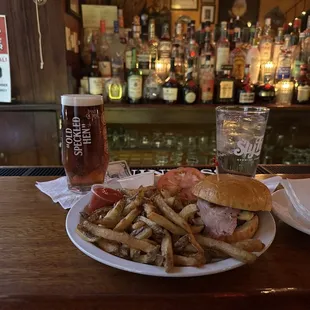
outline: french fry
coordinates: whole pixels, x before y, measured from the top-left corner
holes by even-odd
[[[135,252],[133,256],[132,257],[133,260],[140,263],[149,264],[155,262],[155,261],[157,257],[158,252],[159,252],[160,247],[158,244],[155,249],[150,252],[146,254],[141,255],[140,256],[139,251]]]
[[[187,244],[183,250],[184,253],[196,253],[197,251],[195,247],[191,244],[188,244],[188,246]]]
[[[237,247],[230,244],[224,242],[199,235],[196,235],[196,240],[204,247],[218,250],[236,259],[245,263],[252,263],[255,261],[257,257],[253,254],[241,249],[237,248]]]
[[[198,213],[198,208],[196,204],[190,204],[186,206],[181,210],[182,211],[178,214],[185,220],[188,221],[189,218],[194,216],[197,211]]]
[[[133,236],[137,239],[141,240],[143,239],[147,239],[151,237],[152,233],[152,229],[149,227],[144,227],[139,230],[138,233],[133,232],[132,231],[131,236]],[[139,251],[135,249],[130,249],[130,257],[133,258],[139,256],[140,256],[140,251]],[[154,245],[157,246],[157,244]],[[154,259],[155,260],[156,256]]]
[[[88,242],[93,243],[99,240],[101,238],[92,234],[88,231],[80,224],[78,224],[76,230],[77,234],[84,240]]]
[[[153,204],[149,203],[144,203],[143,206],[145,212],[147,216],[152,212],[157,212],[160,210],[157,210],[157,209]]]
[[[162,227],[169,231],[173,234],[178,235],[182,235],[186,234],[186,231],[176,225],[175,224],[164,217],[154,212],[151,212],[148,216],[148,218]]]
[[[138,194],[135,199],[131,202],[124,208],[123,213],[126,216],[131,211],[136,208],[137,208],[142,204],[144,196],[144,190],[142,189],[141,188]]]
[[[83,224],[84,227],[93,234],[102,238],[112,241],[114,241],[125,244],[131,248],[137,249],[147,253],[150,252],[156,248],[155,246],[143,240],[139,240],[131,236],[124,232],[118,232],[102,227],[98,226],[87,221],[84,221]]]
[[[233,245],[240,249],[242,249],[248,252],[260,252],[264,249],[265,245],[260,240],[256,239],[248,239],[246,240],[241,241],[234,243],[233,244]]]
[[[132,224],[132,230],[135,230],[140,228],[146,225],[145,223],[141,221],[138,221]]]
[[[179,252],[183,250],[189,243],[189,236],[187,235],[185,235],[183,236],[177,240],[174,244],[174,249]]]
[[[192,225],[194,226],[190,226],[191,228],[192,233],[195,234],[199,233],[203,230],[205,226],[203,225],[198,226]]]
[[[173,257],[174,265],[179,266],[193,266],[197,267],[201,266],[200,262],[195,258],[197,257],[189,257],[178,255],[173,255]]]
[[[162,237],[163,237],[164,233],[164,232],[163,228],[158,225],[154,222],[147,218],[142,216],[139,216],[138,219],[140,221],[142,221],[150,227],[157,236]]]
[[[161,252],[164,258],[164,264],[165,270],[166,272],[170,272],[173,268],[174,264],[173,259],[173,254],[172,243],[170,233],[166,231],[165,234],[165,235],[162,240],[161,247]]]
[[[122,213],[125,206],[125,199],[121,199],[121,200],[117,202],[115,206],[109,211],[105,217],[97,220],[97,224],[100,224],[107,228],[114,228],[115,226],[119,221],[121,217],[121,213]]]
[[[120,232],[126,230],[132,223],[141,212],[141,208],[136,208],[132,210],[115,226],[114,230]]]
[[[97,244],[100,248],[109,253],[112,254],[116,255],[119,254],[120,244],[116,242],[107,240],[102,238],[100,238],[97,242]]]
[[[175,199],[177,198],[173,197],[167,197],[169,198],[165,198],[164,200],[167,204],[168,205],[171,207],[173,207],[175,202]]]

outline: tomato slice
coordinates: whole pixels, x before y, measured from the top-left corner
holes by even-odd
[[[91,213],[97,209],[108,206],[111,206],[123,198],[123,194],[118,191],[115,190],[110,188],[107,188],[100,186],[92,188],[92,196],[89,204],[86,208],[86,212]]]
[[[164,190],[168,191],[171,196],[178,195],[181,200],[186,203],[187,202],[195,201],[196,197],[191,192],[193,186],[201,180],[205,178],[205,175],[198,170],[194,168],[189,168],[191,167],[185,168],[181,167],[176,169],[171,170],[162,176],[158,179],[157,188],[160,190]]]

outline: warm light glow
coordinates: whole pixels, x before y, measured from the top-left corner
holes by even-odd
[[[304,11],[300,14],[305,15],[306,15],[306,11]]]
[[[287,24],[290,26],[292,26],[292,22],[291,22]]]
[[[252,24],[249,20],[247,23],[248,28],[249,27],[253,26],[252,25]]]
[[[265,69],[272,69],[274,66],[273,62],[271,61],[267,62],[264,64]]]

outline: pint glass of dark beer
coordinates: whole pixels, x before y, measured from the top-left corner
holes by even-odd
[[[103,183],[108,165],[108,150],[106,129],[106,125],[104,115],[103,101],[101,96],[87,95],[63,95],[61,98],[62,112],[62,160],[68,180],[68,188],[73,191],[79,193],[84,193],[90,190],[91,186],[96,183]]]

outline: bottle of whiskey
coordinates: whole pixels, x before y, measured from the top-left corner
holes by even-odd
[[[124,94],[124,84],[119,75],[119,71],[117,67],[114,67],[112,71],[112,76],[110,79],[106,81],[104,88],[104,97],[105,101],[107,101],[111,103],[119,103],[122,101]]]
[[[270,18],[266,18],[264,27],[263,34],[260,39],[260,43],[259,45],[261,60],[262,64],[267,62],[270,61],[271,57],[272,50],[273,46],[273,39],[271,35],[270,36],[271,24],[271,20]]]
[[[153,59],[157,59],[158,57],[158,47],[159,41],[155,33],[155,18],[154,20],[153,18],[149,20],[148,31],[148,41],[150,56]]]
[[[162,33],[159,44],[158,49],[158,58],[168,60],[170,63],[172,45],[170,37],[169,29],[169,25],[168,23],[164,23],[162,27]]]
[[[164,103],[169,104],[175,104],[178,102],[179,84],[176,79],[175,71],[175,67],[174,65],[175,61],[173,57],[171,58],[170,71],[169,76],[163,85],[163,99]]]
[[[250,74],[250,66],[248,65],[246,65],[245,70],[245,77],[241,82],[241,88],[240,86],[237,90],[237,102],[241,104],[244,104],[249,105],[254,104],[255,100],[255,90],[254,86],[251,81]]]
[[[222,70],[222,65],[227,65],[229,62],[229,60],[230,44],[227,38],[227,22],[221,22],[221,35],[218,41],[217,40],[216,55],[216,74],[219,74]]]
[[[210,58],[210,62],[214,64],[213,65],[215,64],[215,58],[214,49],[212,45],[211,44],[211,33],[210,22],[206,22],[205,25],[205,40],[204,45],[201,51],[200,56],[200,68],[204,67],[205,66],[206,58],[209,54]]]
[[[111,52],[110,47],[107,40],[106,31],[106,25],[104,20],[100,20],[100,34],[98,50],[99,70],[103,78],[111,77]]]
[[[186,80],[185,84],[182,89],[183,94],[183,103],[186,104],[193,104],[197,103],[198,97],[198,87],[193,78],[193,61],[190,57],[190,59],[188,59],[188,65],[186,75]]]
[[[223,69],[220,73],[216,81],[215,91],[216,89],[215,103],[222,104],[224,103],[229,104],[234,103],[235,95],[235,80],[231,75],[232,66],[230,65],[223,65],[222,68]]]
[[[102,77],[100,72],[99,67],[95,45],[94,41],[91,46],[91,61],[90,66],[89,75],[88,79],[89,85],[88,84],[89,93],[93,95],[101,95],[103,92],[103,88]]]
[[[131,69],[128,73],[128,99],[129,103],[135,104],[137,103],[141,103],[142,95],[142,75],[141,71],[137,68],[136,55],[136,51],[135,47],[132,51],[132,65]]]

